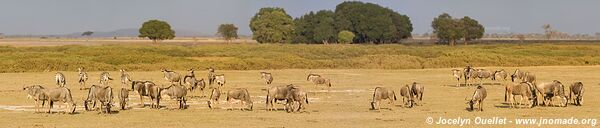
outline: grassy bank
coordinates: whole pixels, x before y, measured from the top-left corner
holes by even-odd
[[[126,69],[146,71],[159,69],[163,67],[179,70],[187,69],[192,67],[199,68],[214,67],[218,69],[244,70],[253,69],[287,69],[291,68],[312,69],[332,68],[337,69],[357,68],[366,69],[403,69],[426,68],[461,67],[470,64],[476,66],[539,66],[562,65],[595,65],[600,64],[600,45],[590,44],[534,44],[522,45],[502,44],[459,46],[455,47],[445,46],[416,46],[394,45],[301,45],[251,44],[249,45],[213,45],[191,46],[159,45],[161,46],[130,45],[78,46],[79,45],[56,46],[15,47],[5,46],[0,47],[0,72],[53,71],[72,71],[80,66],[84,66],[90,71]]]

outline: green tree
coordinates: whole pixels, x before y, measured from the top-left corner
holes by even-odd
[[[433,19],[432,24],[433,32],[437,37],[439,42],[448,44],[452,46],[455,45],[456,40],[460,39],[463,37],[462,26],[460,22],[452,18],[449,14],[445,13],[444,13]]]
[[[343,44],[351,43],[353,40],[355,36],[354,33],[353,33],[349,31],[343,30],[345,31],[340,31],[338,34],[338,43],[345,43]]]
[[[327,43],[336,41],[337,32],[335,28],[335,21],[334,16],[335,16],[333,11],[325,10],[321,10],[316,13],[312,12],[312,11],[294,20],[295,25],[295,36],[293,42],[298,43]]]
[[[139,30],[140,35],[138,37],[148,38],[152,40],[154,43],[158,43],[159,41],[169,39],[173,39],[175,36],[175,31],[171,29],[171,27],[167,22],[158,20],[150,20],[148,21],[143,23],[142,27]]]
[[[337,30],[347,30],[353,32],[356,36],[355,43],[362,43],[367,42],[376,43],[390,43],[399,42],[403,39],[411,37],[412,27],[409,17],[400,14],[392,10],[376,4],[359,2],[360,1],[351,1],[347,2],[343,2],[337,5],[335,12],[336,26]]]
[[[261,8],[258,13],[255,14],[255,16],[251,18],[250,25],[251,30],[253,33],[253,39],[260,43],[287,43],[292,41],[294,30],[294,23],[292,17],[287,14],[283,8],[268,7],[266,8]]]
[[[230,40],[238,38],[238,34],[237,33],[238,29],[235,25],[231,24],[221,24],[218,28],[217,34],[221,36],[227,41],[232,41]]]
[[[463,37],[465,40],[464,42],[466,46],[467,44],[467,42],[473,40],[482,38],[484,34],[485,29],[484,29],[483,25],[479,24],[478,21],[471,18],[467,16],[466,16],[461,19],[460,20],[461,23],[463,28]]]

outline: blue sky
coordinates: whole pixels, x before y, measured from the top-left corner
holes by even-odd
[[[298,17],[310,11],[316,11],[324,9],[334,10],[336,5],[344,0],[0,0],[0,33],[11,34],[64,34],[89,30],[94,31],[109,31],[126,28],[139,28],[142,22],[151,19],[158,19],[167,21],[176,29],[188,30],[204,34],[214,34],[218,25],[224,23],[232,23],[238,26],[241,34],[247,35],[251,33],[248,26],[249,20],[261,7],[282,7],[293,17]],[[596,0],[579,0],[575,1],[553,0],[367,0],[366,2],[375,3],[392,9],[402,14],[408,15],[411,19],[414,29],[413,33],[422,33],[431,31],[430,23],[433,18],[442,13],[446,12],[455,17],[469,16],[480,21],[486,28],[488,32],[542,33],[542,24],[550,24],[557,30],[570,33],[590,33],[600,32],[600,8],[596,7],[600,2]]]

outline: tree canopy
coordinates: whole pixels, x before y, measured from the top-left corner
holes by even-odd
[[[353,33],[349,31],[343,30],[345,31],[340,31],[338,34],[338,43],[345,43],[343,44],[351,43],[353,40],[355,36],[354,33]]]
[[[251,30],[253,33],[253,39],[260,43],[288,43],[292,41],[294,30],[294,23],[292,17],[287,14],[283,8],[268,7],[266,8],[261,8],[257,14],[251,18],[250,25]]]
[[[217,34],[221,36],[226,40],[229,41],[229,40],[238,38],[238,34],[237,33],[238,29],[235,25],[231,24],[222,24],[218,27]]]
[[[349,1],[338,4],[336,7],[335,14],[336,27],[338,31],[343,30],[347,30],[352,32],[357,36],[354,40],[355,43],[371,42],[374,43],[391,43],[400,42],[400,40],[411,37],[412,25],[408,16],[400,14],[392,10],[376,4],[359,2],[360,1]]]
[[[89,31],[85,31],[87,32],[84,32],[80,35],[83,36],[90,36],[95,32]]]
[[[296,43],[326,43],[335,42],[337,37],[337,31],[335,27],[335,21],[334,17],[335,15],[333,11],[327,10],[321,10],[316,13],[312,12],[312,11],[294,20],[295,26],[296,24],[295,31],[295,36],[293,42]]]
[[[482,38],[484,33],[484,29],[482,25],[477,21],[466,16],[461,19],[453,19],[448,13],[444,13],[433,19],[431,26],[435,30],[433,31],[438,39],[439,43],[446,43],[450,45],[455,45],[457,40],[465,38],[465,44],[471,40]]]
[[[148,38],[152,40],[156,43],[159,41],[169,39],[173,39],[175,36],[175,31],[171,29],[171,27],[167,22],[158,20],[150,20],[148,21],[143,23],[142,27],[139,29],[139,33],[140,33],[139,37],[143,37]]]

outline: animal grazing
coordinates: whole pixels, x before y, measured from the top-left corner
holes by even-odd
[[[474,110],[474,105],[477,104],[478,104],[478,109],[479,111],[483,111],[483,107],[482,107],[483,102],[487,96],[487,94],[486,89],[482,86],[477,86],[476,90],[474,91],[473,96],[472,94],[470,101],[469,99],[468,101],[466,97],[465,100],[467,100],[467,102],[468,106],[469,104],[470,110]]]
[[[490,79],[488,78],[492,77],[493,73],[492,75],[491,71],[484,69],[477,69],[476,72],[477,76],[475,77],[480,79],[480,85],[482,85],[483,80],[486,79]]]
[[[172,99],[174,99],[179,102],[179,109],[185,109],[187,104],[186,105],[187,100],[186,97],[187,93],[187,89],[186,87],[182,85],[177,85],[173,84],[166,88],[162,88],[160,91],[161,96],[167,96],[171,98]]]
[[[371,103],[371,108],[375,110],[379,110],[381,106],[380,104],[381,100],[389,100],[389,102],[388,102],[391,106],[389,109],[391,110],[394,104],[394,101],[397,100],[395,92],[393,90],[382,87],[376,87],[374,90],[374,91]]]
[[[522,104],[523,99],[524,100],[528,101],[529,108],[534,107],[534,100],[536,100],[536,95],[533,87],[534,86],[527,82],[522,82],[518,83],[514,83],[510,84],[505,87],[505,100],[507,95],[508,95],[508,99],[510,99],[510,106],[511,108],[516,107],[515,103],[516,97],[514,97],[518,95],[521,96],[521,100],[519,100],[518,104]]]
[[[322,77],[321,75],[315,74],[309,74],[307,77],[307,81],[312,81],[315,86],[316,89],[317,85],[326,85],[328,88],[329,91],[332,85],[331,86],[331,82],[330,79]]]
[[[307,93],[302,90],[301,88],[296,87],[290,89],[286,97],[287,101],[286,104],[286,108],[287,112],[301,111],[299,110],[304,109],[305,109],[305,102],[306,104],[310,103],[308,101]],[[296,105],[294,104],[298,104],[298,106],[299,107],[295,108]]]
[[[288,93],[289,93],[291,89],[296,88],[297,88],[295,85],[291,84],[287,85],[282,85],[269,87],[267,90],[266,103],[266,105],[267,111],[274,110],[273,102],[275,102],[279,100],[287,100]]]
[[[261,74],[261,79],[265,80],[266,82],[266,84],[271,84],[273,80],[273,77],[271,73],[264,72],[260,72]]]
[[[99,83],[105,86],[108,86],[109,85],[109,81],[114,79],[112,78],[111,78],[109,73],[107,72],[102,72],[100,75]]]
[[[549,105],[553,98],[557,97],[559,98],[563,101],[559,101],[561,102],[560,105],[565,105],[562,107],[566,107],[567,105],[568,100],[565,93],[564,88],[564,86],[560,81],[556,80],[551,81],[553,82],[548,82],[537,84],[536,86],[539,93],[542,97],[543,99],[542,104],[545,105]]]
[[[575,98],[573,100],[573,101],[575,105],[581,106],[581,105],[583,101],[584,88],[582,82],[576,82],[572,84],[571,84],[569,88],[570,88],[569,99]],[[575,95],[574,96],[574,97],[571,96]]]
[[[121,88],[119,97],[120,103],[119,101],[121,109],[124,110],[126,109],[127,103],[129,100],[129,91],[132,91],[130,90],[125,88]]]
[[[84,102],[84,106],[86,110],[86,111],[90,111],[89,107],[88,106],[89,102],[93,102],[93,107],[95,108],[97,100],[98,101],[101,103],[100,106],[101,113],[110,113],[112,105],[113,95],[112,88],[109,86],[92,85],[89,90],[88,93],[86,100],[82,101]]]
[[[160,108],[160,87],[152,82],[150,81],[132,81],[132,85],[131,89],[136,92],[140,95],[140,101],[142,106],[144,106],[143,97],[144,96],[148,96],[151,100],[151,108]]]
[[[412,86],[406,85],[400,89],[400,92],[399,92],[402,97],[403,101],[404,106],[405,105],[408,105],[409,109],[411,107],[413,107],[414,102],[414,98],[411,87]]]
[[[29,86],[23,87],[23,90],[27,92],[27,98],[30,99],[34,100],[35,104],[35,112],[39,112],[40,110],[40,106],[39,102],[43,102],[41,103],[41,107],[43,107],[47,99],[47,96],[43,93],[45,88],[43,86],[39,85],[31,85],[33,86]]]
[[[251,99],[250,95],[247,89],[243,88],[237,88],[227,92],[227,99],[226,97],[227,102],[232,106],[230,108],[234,109],[233,108],[232,103],[234,100],[238,100],[242,106],[243,106],[247,109],[252,110],[253,108],[253,103]],[[240,110],[243,110],[243,108],[240,108]]]
[[[79,67],[81,68],[78,68],[79,77],[78,81],[80,85],[80,90],[82,90],[85,86],[86,81],[88,80],[88,76],[86,72],[85,72],[83,67]]]
[[[44,89],[43,94],[43,95],[47,96],[47,101],[49,102],[49,106],[48,113],[51,113],[51,109],[52,109],[55,102],[62,102],[67,104],[66,112],[73,113],[74,113],[76,109],[76,105],[72,98],[71,92],[68,88],[64,87],[57,87],[59,88],[48,89]]]
[[[511,81],[514,82],[515,82],[515,79],[519,79],[523,80],[524,77],[526,73],[525,72],[518,69],[517,68],[511,76]]]
[[[181,85],[181,75],[179,73],[169,70],[163,68],[162,71],[164,74],[164,79],[168,81],[169,82],[171,83],[169,84],[174,84],[174,82],[180,83],[178,84]]]
[[[63,73],[59,72],[58,71],[55,75],[55,81],[57,86],[60,87],[66,87],[66,79]]]

